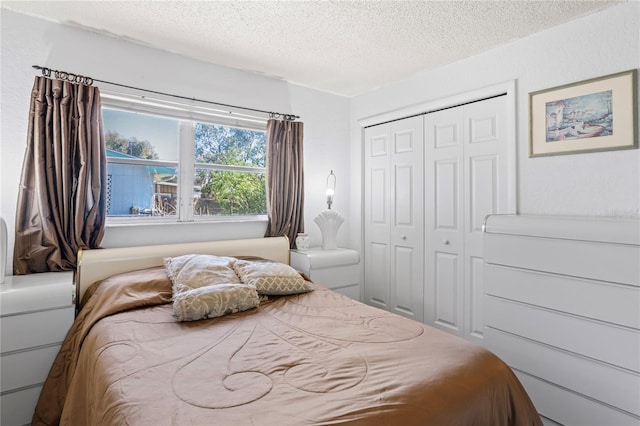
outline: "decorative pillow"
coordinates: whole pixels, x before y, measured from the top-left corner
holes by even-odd
[[[258,306],[259,302],[259,297],[255,288],[251,286],[240,284],[220,284],[201,287],[182,292],[174,295],[173,308],[178,321],[193,321],[208,318],[212,318],[247,310]]]
[[[235,259],[228,257],[224,257],[209,255],[190,254],[181,256],[163,259],[166,270],[173,284],[173,291],[174,295],[181,292],[206,286],[218,284],[241,284],[240,280],[234,271],[232,265]]]
[[[301,277],[299,273],[289,266],[281,263],[266,261],[250,261],[238,260],[233,263],[233,267],[243,283],[254,286],[259,294],[268,295],[285,295],[301,293],[310,291],[314,289],[312,284]]]

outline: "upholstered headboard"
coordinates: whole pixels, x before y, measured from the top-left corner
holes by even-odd
[[[234,256],[257,256],[287,264],[289,263],[289,239],[284,237],[245,239],[163,245],[128,247],[103,249],[81,250],[78,255],[78,266],[75,277],[76,293],[76,303],[80,302],[85,291],[92,283],[116,274],[163,265],[163,258],[188,254],[204,254]]]

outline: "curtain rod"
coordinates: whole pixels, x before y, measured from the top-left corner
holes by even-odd
[[[285,120],[294,121],[301,117],[291,114],[286,114],[275,112],[227,104],[221,103],[178,95],[157,91],[145,89],[127,85],[96,79],[89,77],[63,71],[56,70],[36,65],[31,67],[42,71],[42,76],[50,77],[53,72],[55,78],[60,80],[87,85],[89,86],[96,82],[104,83],[121,87],[143,91],[149,93],[157,94],[187,100],[200,102],[220,106],[268,114],[270,118],[276,119],[281,118]]]

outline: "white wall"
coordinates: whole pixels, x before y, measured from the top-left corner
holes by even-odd
[[[421,73],[407,79],[352,99],[351,110],[351,129],[352,153],[360,152],[362,141],[358,120],[414,105],[430,102],[509,80],[517,80],[517,124],[518,212],[524,214],[614,216],[640,216],[640,149],[536,158],[528,158],[529,135],[528,93],[539,90],[640,67],[640,2],[629,2],[551,29],[438,69]],[[360,178],[352,183],[353,199],[361,199],[361,182]],[[356,247],[360,240],[359,229],[352,227],[351,244]],[[352,203],[351,220],[362,213],[357,211],[360,203]],[[354,176],[361,177],[361,161],[353,166]]]
[[[11,265],[17,195],[26,138],[30,94],[36,72],[30,66],[39,65],[142,88],[248,107],[299,115],[305,124],[305,225],[311,236],[313,245],[320,245],[321,237],[313,219],[324,206],[324,181],[330,170],[334,168],[340,183],[349,181],[350,172],[349,149],[349,99],[289,84],[283,81],[224,67],[213,65],[115,38],[14,13],[3,9],[0,13],[2,58],[1,65],[0,215],[6,219],[9,230],[9,270]],[[167,226],[108,227],[103,242],[104,247],[213,239],[262,237],[266,222],[236,222],[229,224],[183,224]],[[348,191],[338,191],[335,204],[349,217]],[[348,220],[339,231],[339,243],[347,245],[350,225]]]
[[[26,135],[29,95],[35,74],[30,67],[35,64],[71,71],[110,81],[222,102],[301,115],[305,128],[305,224],[315,246],[321,243],[320,234],[312,218],[324,207],[324,188],[326,176],[332,168],[338,177],[335,207],[348,218],[339,233],[339,245],[358,248],[361,238],[362,193],[361,189],[362,133],[357,120],[412,105],[425,103],[513,79],[517,80],[517,129],[519,213],[535,214],[635,216],[640,215],[640,150],[630,150],[528,159],[528,92],[640,67],[640,2],[629,2],[435,70],[423,72],[407,79],[350,100],[261,76],[205,63],[121,40],[1,10],[1,46],[0,213],[8,222],[11,248],[18,185]],[[216,239],[261,236],[265,223],[237,223],[232,225],[192,225],[138,229],[108,229],[103,243],[109,246],[171,240]]]

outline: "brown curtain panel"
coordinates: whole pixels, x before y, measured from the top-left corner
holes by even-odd
[[[290,247],[294,247],[296,235],[300,232],[304,232],[304,220],[303,216],[304,198],[303,143],[303,123],[284,120],[278,120],[270,119],[267,124],[266,192],[267,196],[268,225],[265,237],[286,235],[289,239]]]
[[[98,248],[103,237],[106,212],[106,158],[102,125],[100,93],[99,88],[41,77],[36,77],[31,96],[27,142],[18,198],[13,266],[15,274],[27,274],[37,272],[72,270],[76,268],[78,249]]]

